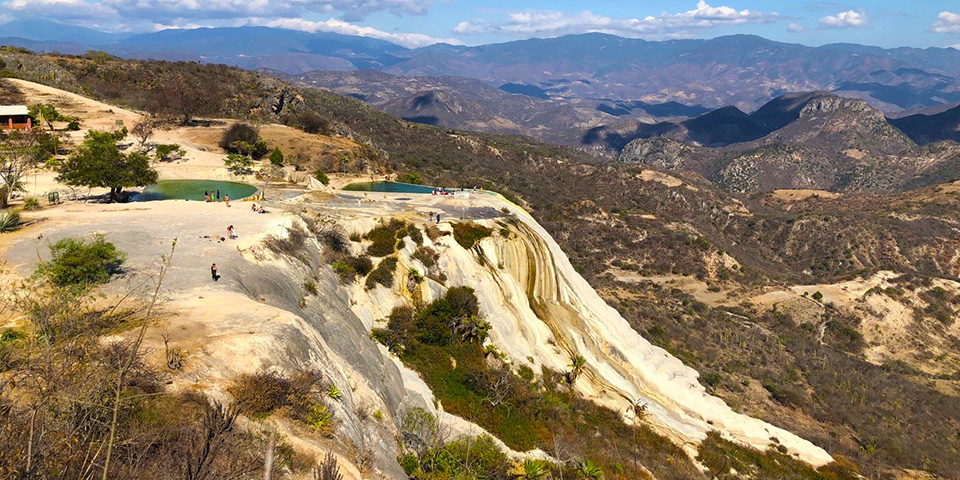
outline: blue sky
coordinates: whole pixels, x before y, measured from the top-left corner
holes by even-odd
[[[528,1],[506,0],[0,0],[0,22],[22,18],[43,18],[110,31],[153,31],[165,28],[189,28],[205,26],[266,25],[312,31],[330,31],[380,38],[413,47],[443,41],[452,43],[475,44],[598,31],[653,40],[681,38],[707,38],[736,33],[750,33],[781,41],[814,45],[837,42],[849,42],[883,46],[960,46],[960,0],[895,1],[891,0],[866,0],[850,3],[794,0],[774,1],[752,0],[674,0],[669,2],[641,0],[536,0]]]

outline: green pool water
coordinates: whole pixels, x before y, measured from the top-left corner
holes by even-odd
[[[349,191],[375,192],[386,193],[426,194],[431,194],[435,187],[397,182],[374,181],[372,182],[363,182],[353,183],[345,186],[342,190]]]
[[[161,180],[157,184],[146,187],[143,192],[133,197],[133,201],[152,201],[178,199],[198,201],[204,201],[204,191],[214,192],[219,189],[221,193],[221,199],[228,194],[231,200],[238,200],[251,196],[258,191],[257,187],[244,183],[214,180]]]

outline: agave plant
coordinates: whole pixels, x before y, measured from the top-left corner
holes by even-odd
[[[513,477],[519,480],[542,480],[550,478],[550,463],[546,461],[537,459],[527,459],[521,464],[517,464],[513,470]]]
[[[331,398],[335,400],[340,400],[342,397],[342,392],[335,384],[331,384],[327,390],[327,395]]]
[[[21,221],[21,217],[19,211],[9,211],[4,213],[0,213],[0,233],[9,233],[19,228]]]
[[[576,469],[577,478],[583,480],[604,480],[604,475],[603,470],[595,463],[588,459],[589,460],[584,460],[578,463]]]

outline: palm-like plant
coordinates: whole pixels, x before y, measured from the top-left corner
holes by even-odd
[[[573,384],[576,380],[583,372],[587,364],[587,360],[583,356],[579,354],[571,357],[570,371],[567,374],[567,379],[568,383]]]
[[[585,460],[578,463],[576,469],[577,478],[583,480],[604,480],[604,475],[603,471],[597,464],[590,460]]]

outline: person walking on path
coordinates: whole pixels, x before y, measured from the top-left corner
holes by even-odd
[[[229,239],[236,239],[239,237],[236,233],[235,227],[233,225],[229,225],[227,229]]]
[[[230,200],[229,195],[224,195],[224,200],[227,207],[230,207]]]
[[[216,192],[216,200],[219,201],[220,201],[221,195],[221,193],[219,189],[217,189]]]
[[[216,264],[217,263],[213,263],[211,267],[211,272],[212,278],[215,282],[219,280],[220,276],[218,273],[218,268]]]

